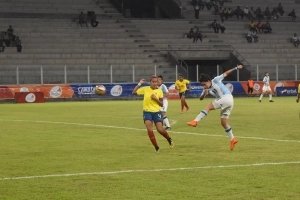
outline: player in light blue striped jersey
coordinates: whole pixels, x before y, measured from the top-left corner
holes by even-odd
[[[167,116],[166,115],[167,110],[168,106],[168,101],[167,96],[169,93],[168,89],[163,83],[163,78],[160,74],[160,76],[158,76],[158,84],[159,88],[163,91],[163,107],[161,107],[160,111],[161,111],[163,119],[163,124],[167,127],[164,129],[168,130],[171,130],[171,127]]]
[[[228,120],[230,113],[233,108],[234,103],[232,94],[229,90],[222,82],[225,77],[233,71],[240,69],[244,66],[239,65],[238,66],[223,73],[222,75],[218,76],[211,80],[211,78],[206,74],[200,74],[199,82],[203,87],[203,91],[200,96],[200,100],[203,100],[208,93],[216,97],[216,99],[207,105],[193,121],[186,123],[190,126],[196,127],[198,122],[205,117],[206,117],[211,110],[220,109],[221,124],[225,130],[230,140],[230,150],[234,150],[233,149],[238,140],[234,137],[231,126],[228,124]]]
[[[275,102],[272,99],[272,91],[270,87],[270,83],[269,85],[270,79],[268,71],[267,73],[266,71],[265,76],[263,79],[264,84],[262,89],[262,93],[259,98],[259,102],[261,102],[262,98],[264,95],[265,94],[269,94],[269,102]]]

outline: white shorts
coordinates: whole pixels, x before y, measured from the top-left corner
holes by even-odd
[[[220,117],[222,118],[226,118],[228,119],[234,104],[233,97],[232,95],[226,95],[219,99],[215,99],[212,103],[215,109],[220,109]]]
[[[269,87],[271,86],[263,86],[262,91],[264,92],[268,91],[272,92],[271,88]]]
[[[164,98],[163,101],[163,107],[160,108],[160,111],[163,112],[167,112],[168,104],[168,100]]]

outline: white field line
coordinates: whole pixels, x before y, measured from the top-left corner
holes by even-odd
[[[295,161],[291,162],[281,162],[263,163],[245,164],[233,165],[229,165],[209,166],[191,167],[175,168],[171,168],[151,169],[147,170],[145,169],[127,170],[113,171],[93,172],[74,173],[68,174],[56,174],[44,175],[28,176],[12,177],[0,178],[0,181],[12,180],[31,179],[43,178],[58,177],[68,177],[75,176],[96,175],[106,175],[113,174],[134,173],[152,172],[171,171],[175,171],[192,170],[207,169],[228,168],[252,167],[260,166],[279,165],[283,165],[300,164],[300,161]]]
[[[100,127],[118,129],[122,129],[140,131],[145,131],[145,129],[128,127],[116,126],[109,125],[93,124],[79,123],[65,122],[45,121],[41,121],[21,120],[10,120],[0,119],[0,121],[20,122],[35,123],[57,124],[69,125],[88,126]],[[290,140],[276,139],[270,138],[252,137],[242,136],[238,136],[238,138],[246,139],[261,140],[270,141],[283,142],[300,143],[300,140]],[[200,136],[220,137],[229,137],[225,135],[216,135],[199,133],[189,132],[167,131],[169,132],[177,134],[197,135]],[[175,123],[177,122],[176,120]]]

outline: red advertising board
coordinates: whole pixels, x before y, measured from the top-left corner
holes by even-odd
[[[15,93],[20,92],[30,92],[32,93],[37,92],[41,92],[44,94],[44,98],[72,98],[74,93],[74,92],[71,86],[67,84],[60,84],[56,85],[19,85],[1,86],[0,89],[0,98],[3,99],[14,99]]]
[[[42,92],[15,92],[15,102],[18,103],[43,103],[45,102],[44,97],[44,93]]]

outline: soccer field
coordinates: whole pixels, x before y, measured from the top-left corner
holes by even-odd
[[[191,110],[180,115],[180,100],[169,101],[168,116],[173,127],[169,133],[175,144],[174,148],[170,149],[166,140],[155,131],[156,138],[160,147],[160,153],[154,153],[154,148],[148,138],[142,119],[142,100],[130,101],[66,102],[38,104],[1,104],[0,160],[0,200],[22,199],[35,200],[48,199],[109,200],[113,199],[178,200],[208,199],[215,200],[250,199],[257,200],[276,199],[280,200],[291,199],[300,199],[300,104],[295,103],[296,97],[274,98],[275,103],[269,103],[266,96],[260,104],[257,97],[250,98],[235,98],[235,103],[229,122],[233,129],[233,133],[239,140],[234,150],[229,151],[229,139],[220,124],[219,111],[213,111],[195,127],[186,126],[186,122],[194,119],[204,106],[212,100],[186,99]]]

